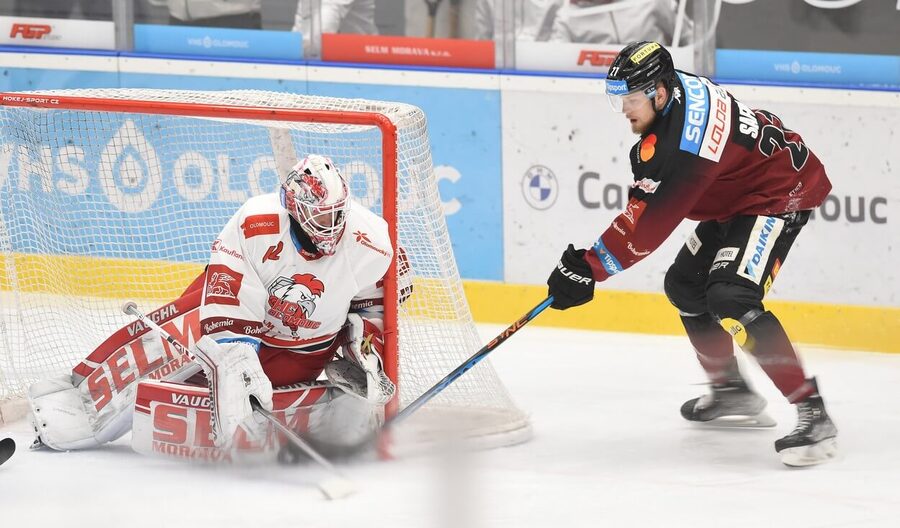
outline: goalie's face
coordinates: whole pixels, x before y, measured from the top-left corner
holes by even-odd
[[[343,232],[349,205],[349,191],[344,177],[329,159],[323,156],[311,155],[295,165],[282,186],[283,202],[289,213],[300,225],[303,230],[320,251],[326,255],[333,254]]]

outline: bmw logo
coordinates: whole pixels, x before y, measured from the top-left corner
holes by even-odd
[[[522,181],[522,189],[525,200],[532,208],[539,210],[546,210],[554,204],[558,196],[558,182],[556,177],[550,169],[541,165],[534,165],[527,170]]]

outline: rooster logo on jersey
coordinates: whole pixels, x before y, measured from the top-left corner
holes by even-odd
[[[321,322],[308,319],[316,309],[316,301],[325,291],[325,284],[313,274],[296,274],[289,277],[278,277],[268,288],[268,314],[281,320],[283,324],[291,330],[293,337],[298,337],[299,328],[315,329],[320,326]]]

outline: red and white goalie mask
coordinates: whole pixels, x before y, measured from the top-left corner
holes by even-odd
[[[309,155],[294,166],[282,185],[282,203],[320,251],[327,255],[333,254],[336,246],[344,230],[349,204],[349,190],[346,180],[330,159],[319,155]]]

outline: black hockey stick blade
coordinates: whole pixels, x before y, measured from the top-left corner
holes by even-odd
[[[6,438],[0,441],[0,466],[4,463],[10,458],[12,457],[15,452],[16,448],[16,444],[12,438]]]

